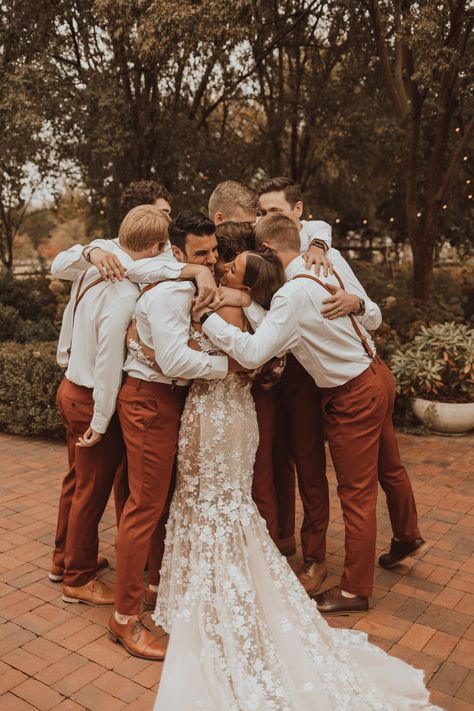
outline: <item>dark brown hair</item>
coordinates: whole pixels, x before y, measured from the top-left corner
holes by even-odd
[[[266,193],[275,192],[283,192],[286,199],[292,208],[294,208],[296,203],[302,200],[302,193],[300,185],[294,182],[292,179],[283,176],[273,178],[261,184],[257,191],[258,197]]]
[[[245,222],[240,223],[229,221],[216,226],[216,234],[218,245],[218,250],[219,256],[226,262],[232,261],[238,254],[255,248],[255,237],[253,224]]]
[[[250,288],[250,293],[253,300],[258,303],[266,309],[269,309],[271,301],[276,291],[286,282],[286,278],[283,266],[273,250],[269,249],[260,249],[247,253],[246,265],[243,279],[243,283]]]
[[[271,213],[260,219],[257,223],[255,230],[256,246],[261,247],[264,242],[269,244],[273,248],[283,251],[295,251],[300,252],[301,246],[301,241],[298,229],[293,219],[281,213]]]
[[[150,180],[134,181],[122,192],[120,200],[120,213],[122,219],[132,209],[137,206],[147,204],[151,205],[159,198],[163,198],[171,205],[172,201],[172,197],[166,188],[160,183]]]

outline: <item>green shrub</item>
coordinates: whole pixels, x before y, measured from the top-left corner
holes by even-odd
[[[14,340],[21,343],[32,341],[45,341],[54,340],[59,335],[60,317],[68,293],[63,287],[57,288],[57,282],[49,280],[44,277],[33,277],[24,279],[16,278],[9,272],[5,271],[0,274],[0,341]]]
[[[22,345],[12,342],[0,343],[0,431],[16,434],[55,437],[64,437],[63,428],[55,402],[56,392],[64,374],[56,363],[56,343],[46,342],[39,342]]]
[[[420,331],[411,343],[406,344],[393,355],[390,365],[397,383],[398,392],[410,397],[419,396],[431,400],[437,400],[449,402],[474,402],[474,330],[465,325],[451,322],[443,324],[435,324],[429,327],[422,326]]]

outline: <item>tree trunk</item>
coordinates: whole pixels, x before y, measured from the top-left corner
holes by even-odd
[[[433,295],[433,277],[434,255],[434,244],[429,240],[419,240],[414,249],[412,243],[413,259],[413,294],[415,299],[421,303],[426,304],[431,302]]]

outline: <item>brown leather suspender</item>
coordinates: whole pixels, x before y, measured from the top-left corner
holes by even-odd
[[[375,355],[368,342],[367,337],[363,335],[353,314],[348,314],[354,329],[365,351],[370,359],[374,359]],[[299,274],[294,277],[294,279],[301,278],[307,278],[316,282],[332,295],[333,291],[330,287],[312,274]],[[333,273],[342,289],[345,290],[342,280],[338,274],[334,271]]]
[[[84,272],[80,278],[76,292],[75,302],[73,308],[71,330],[71,341],[69,346],[67,350],[68,355],[70,355],[71,351],[73,332],[75,316],[77,308],[80,302],[88,290],[102,282],[104,278],[99,277],[93,281],[88,285],[81,291],[82,286],[84,282],[87,272]]]

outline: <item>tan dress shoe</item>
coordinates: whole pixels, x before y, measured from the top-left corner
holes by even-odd
[[[310,597],[315,594],[319,589],[322,583],[327,576],[328,572],[327,571],[326,563],[307,562],[303,566],[297,577]]]
[[[290,557],[296,553],[296,542],[294,535],[283,539],[279,539],[275,542],[281,554],[286,557]]]
[[[55,582],[62,582],[64,578],[64,568],[59,567],[52,564],[48,573],[48,577],[50,581]],[[109,566],[109,561],[104,557],[98,557],[95,572],[97,573]]]
[[[321,594],[316,596],[317,607],[319,612],[326,615],[346,615],[352,613],[359,613],[368,611],[368,598],[363,596],[347,597],[342,594],[341,590],[337,585],[325,591]]]
[[[80,603],[80,602],[94,606],[101,605],[114,605],[114,590],[99,578],[94,578],[85,585],[76,587],[64,585],[62,598],[64,602],[71,603]]]
[[[162,661],[165,657],[167,645],[167,637],[159,639],[143,625],[140,619],[133,619],[125,624],[120,624],[116,619],[113,613],[109,619],[108,632],[113,640],[122,644],[131,655],[143,659],[151,661]]]
[[[157,592],[152,591],[148,588],[146,588],[144,595],[144,608],[148,610],[153,609],[155,608],[157,599]]]

